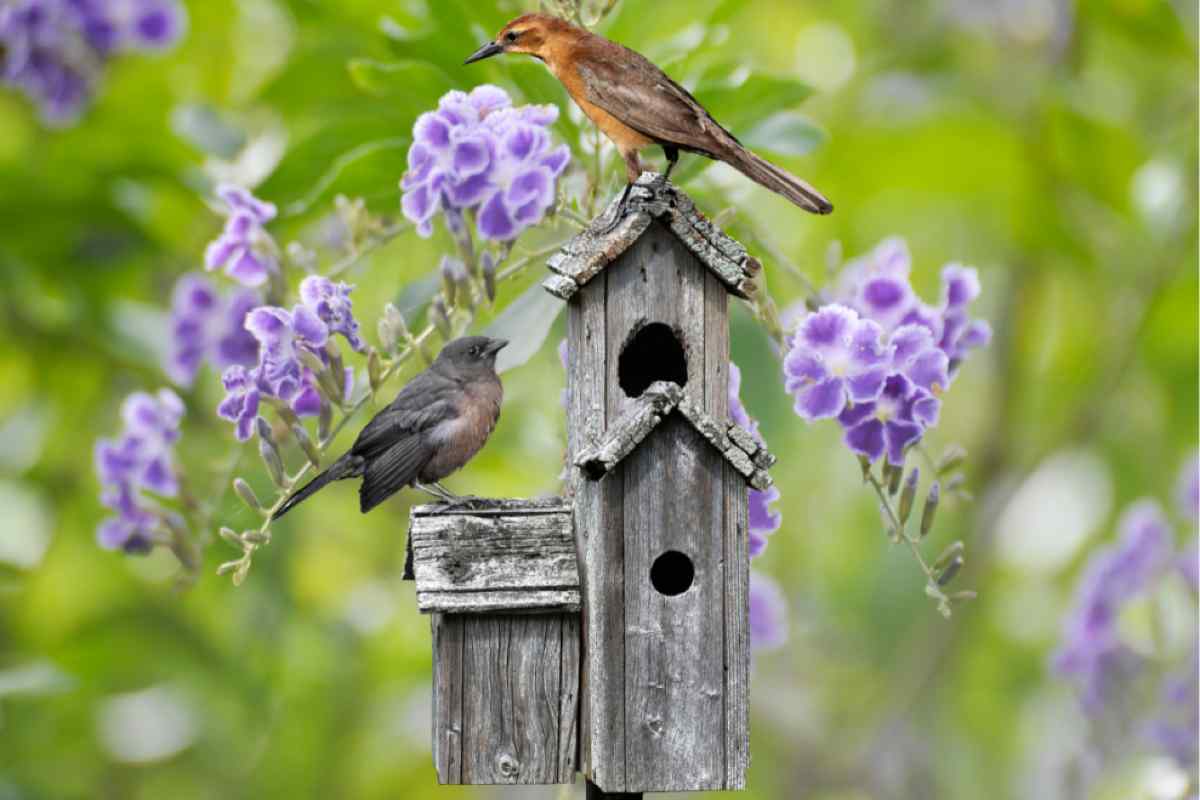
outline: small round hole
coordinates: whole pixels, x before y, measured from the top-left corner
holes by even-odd
[[[665,323],[653,323],[642,326],[626,343],[621,350],[618,362],[618,374],[619,384],[628,397],[640,397],[650,385],[657,381],[670,381],[682,386],[686,385],[688,376],[687,361],[683,346],[673,330]]]
[[[677,596],[687,591],[692,584],[695,572],[691,559],[686,555],[678,551],[667,551],[658,557],[651,566],[650,577],[653,587],[661,594],[667,596]]]

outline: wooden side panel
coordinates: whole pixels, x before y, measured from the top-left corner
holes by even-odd
[[[433,756],[440,784],[462,784],[462,766],[463,732],[462,719],[463,697],[463,640],[464,618],[457,615],[433,614],[431,618],[433,641]]]
[[[434,721],[435,759],[441,784],[549,784],[573,782],[575,769],[574,746],[577,717],[578,653],[578,614],[495,614],[491,615],[440,615],[435,664]]]
[[[724,461],[680,415],[672,414],[626,462],[627,488],[625,500],[626,612],[626,791],[710,790],[724,788],[724,676],[722,544],[710,497],[723,495]],[[695,573],[688,590],[670,597],[656,589],[651,580],[651,568],[657,558],[672,550],[689,558]]]

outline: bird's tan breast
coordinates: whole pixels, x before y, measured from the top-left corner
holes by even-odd
[[[421,475],[422,479],[430,481],[439,480],[460,468],[482,448],[492,433],[498,421],[503,394],[502,386],[498,380],[472,382],[466,384],[454,418],[441,423],[431,432],[431,441],[436,449],[433,457]]]

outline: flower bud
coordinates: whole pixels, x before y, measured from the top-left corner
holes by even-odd
[[[429,315],[432,323],[444,340],[448,341],[453,338],[453,329],[447,311],[446,305],[441,297],[436,297],[430,302]]]
[[[319,411],[318,418],[318,433],[319,441],[324,443],[328,441],[332,430],[332,424],[333,418],[332,407],[330,403],[322,401]]]
[[[954,542],[942,551],[934,565],[934,572],[940,572],[951,562],[955,559],[960,557],[964,551],[964,543],[960,540]]]
[[[320,454],[305,430],[303,426],[298,424],[291,428],[292,433],[298,444],[305,454],[309,462],[315,470],[320,468]]]
[[[925,537],[932,530],[940,498],[940,483],[935,480],[929,491],[923,507],[920,526],[920,537]]]
[[[963,556],[959,555],[952,559],[938,574],[937,581],[938,587],[945,587],[955,578],[965,562]]]
[[[243,543],[242,537],[231,529],[227,527],[221,527],[219,530],[220,537],[229,544],[236,547],[242,547]]]
[[[219,576],[223,576],[232,572],[238,568],[243,561],[240,559],[233,561],[225,562],[218,567],[216,573]]]
[[[233,487],[235,491],[245,504],[250,508],[261,513],[264,510],[262,506],[249,484],[239,477],[234,479],[233,483]]]
[[[439,267],[442,283],[443,292],[447,303],[450,307],[455,307],[459,287],[465,283],[468,277],[466,267],[462,260],[443,255]]]
[[[287,403],[275,397],[268,397],[268,401],[275,410],[277,415],[284,425],[290,428],[294,425],[299,424],[299,420],[295,413]]]
[[[484,252],[481,258],[481,267],[485,291],[487,297],[490,303],[494,303],[496,295],[496,277],[497,263],[491,252]]]
[[[331,397],[340,405],[344,404],[347,399],[346,394],[345,365],[340,350],[331,338],[326,345],[326,350],[329,360],[329,369],[331,381],[335,392]]]
[[[369,381],[372,392],[377,392],[381,386],[383,381],[383,369],[380,357],[378,351],[373,348],[369,350],[367,364]]]
[[[884,479],[887,486],[887,491],[890,496],[895,496],[899,489],[903,472],[902,466],[895,466],[885,462],[883,473]]]
[[[384,317],[381,317],[377,324],[377,332],[381,347],[385,353],[392,354],[394,353],[398,344],[398,340],[395,332]]]
[[[965,461],[967,454],[966,450],[958,444],[952,444],[944,450],[941,457],[938,462],[936,467],[938,476],[944,475],[960,466]]]
[[[913,467],[909,472],[900,497],[898,514],[901,524],[907,523],[913,507],[916,492],[919,481],[919,468]]]
[[[271,435],[270,426],[260,417],[258,418],[259,448],[260,456],[266,465],[270,476],[275,485],[280,488],[287,488],[287,481],[281,455]]]
[[[269,544],[271,539],[269,534],[259,531],[247,531],[243,533],[242,537],[245,541],[255,545],[262,545]]]

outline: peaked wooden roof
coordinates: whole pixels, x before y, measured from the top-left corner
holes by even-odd
[[[631,191],[624,216],[618,224],[610,227],[619,199],[615,199],[586,229],[567,242],[547,263],[552,275],[543,282],[543,288],[562,299],[568,299],[637,241],[656,218],[666,224],[679,239],[734,295],[748,299],[755,291],[754,276],[761,268],[761,263],[747,252],[744,246],[721,231],[699,212],[690,198],[656,173],[646,172],[641,175]]]
[[[777,460],[754,436],[733,422],[718,422],[685,397],[680,386],[671,382],[660,381],[653,384],[635,401],[634,406],[611,425],[608,434],[601,442],[579,454],[574,463],[591,479],[598,480],[610,471],[631,452],[671,413],[678,412],[741,474],[752,488],[765,491],[772,483],[767,471]]]

